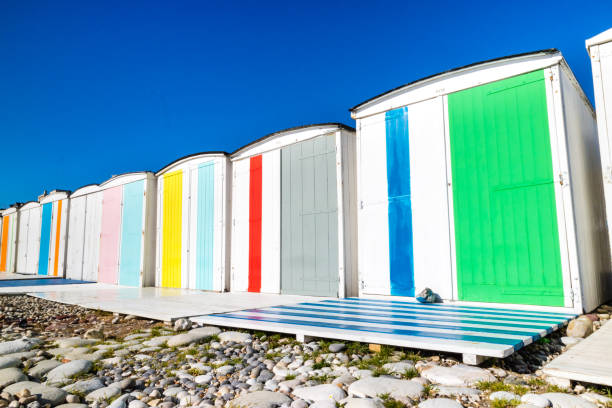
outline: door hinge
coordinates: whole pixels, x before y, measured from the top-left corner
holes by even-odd
[[[360,202],[360,209],[363,209],[364,208],[364,204],[362,200]]]

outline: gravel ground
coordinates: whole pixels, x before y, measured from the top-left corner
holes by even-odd
[[[504,360],[489,360],[480,367],[468,367],[458,362],[458,356],[387,347],[373,353],[366,344],[322,341],[303,344],[290,337],[269,333],[238,331],[224,331],[215,327],[196,327],[183,318],[170,327],[154,321],[96,311],[25,296],[0,296],[0,408],[36,408],[55,406],[66,408],[105,407],[118,408],[226,407],[297,408],[398,408],[417,405],[421,408],[493,407],[518,406],[522,407],[585,408],[612,407],[609,390],[544,378],[539,371],[540,367],[580,339],[566,337],[565,329],[533,344]],[[612,307],[605,306],[566,329],[572,333],[597,329],[609,317]]]

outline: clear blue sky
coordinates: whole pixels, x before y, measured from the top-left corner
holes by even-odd
[[[561,49],[589,98],[593,101],[592,78],[583,40],[612,26],[612,1],[503,2],[352,1],[254,2],[211,1],[43,1],[3,0],[0,5],[0,209],[16,201],[34,200],[44,189],[75,189],[85,184],[98,183],[123,172],[157,169],[181,156],[205,150],[233,150],[265,134],[293,126],[321,122],[342,122],[353,126],[347,109],[362,101],[397,86],[454,67],[506,55],[553,47]]]

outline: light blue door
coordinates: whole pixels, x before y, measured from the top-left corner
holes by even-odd
[[[39,262],[38,275],[47,275],[48,273],[50,242],[51,234],[53,205],[51,202],[43,205],[41,228],[41,235],[39,255]]]
[[[141,261],[143,225],[144,185],[144,180],[124,185],[123,196],[122,223],[121,230],[119,284],[129,286],[140,286]]]
[[[196,288],[204,290],[213,290],[213,265],[214,223],[214,162],[202,164],[198,169],[197,201],[197,229],[196,252]]]

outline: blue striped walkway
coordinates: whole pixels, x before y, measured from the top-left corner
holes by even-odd
[[[418,302],[359,298],[329,299],[320,301],[252,309],[196,317],[191,319],[199,323],[308,336],[382,344],[455,353],[463,353],[491,357],[505,357],[562,326],[576,315],[571,314],[526,310],[446,304],[422,304]]]

